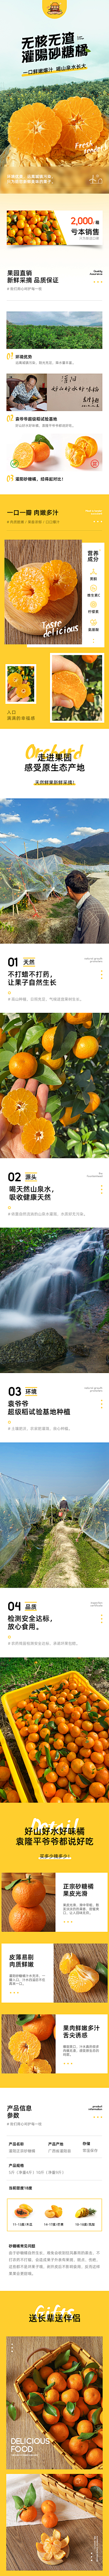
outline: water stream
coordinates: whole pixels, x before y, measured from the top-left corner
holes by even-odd
[[[43,1248],[43,1251],[35,1251],[5,1276],[0,1285],[0,1338],[7,1336],[27,1333],[44,1328],[49,1322],[49,1329],[55,1321],[55,1329],[62,1330],[65,1321],[79,1321],[79,1304],[84,1303],[84,1314],[98,1290],[103,1264],[104,1249],[102,1232],[90,1231],[61,1235]]]

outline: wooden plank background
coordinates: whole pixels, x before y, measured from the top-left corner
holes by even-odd
[[[64,1942],[54,1946],[54,2002],[61,2003],[62,2010],[65,2004],[70,2011],[73,2009],[83,2014],[83,2008],[88,2006],[93,2009],[93,2003],[98,2008],[103,2010],[107,2003],[107,1986],[106,1981],[99,1980],[99,1987],[94,1986],[92,1991],[86,1991],[85,1998],[81,1995],[77,1998],[68,1984],[68,1975],[61,1976],[60,1967],[60,1961],[65,1953],[65,1946]],[[72,1941],[68,1935],[68,1942],[66,1937],[66,1955],[72,1951],[72,1968],[76,1949],[77,1960],[82,1964],[93,1970],[93,1968],[97,1969],[100,1960],[106,1967],[107,1963],[107,1943],[79,1944],[76,1939],[72,1947]]]
[[[91,2516],[86,2517],[86,2513],[78,2518],[72,2519],[72,2524],[69,2520],[68,2505],[67,2508],[67,2529],[69,2533],[69,2550],[66,2554],[66,2558],[63,2562],[63,2572],[64,2565],[73,2570],[73,2576],[76,2570],[84,2571],[84,2576],[86,2571],[101,2570],[103,2564],[102,2541],[102,2522]],[[7,2555],[6,2560],[7,2570],[13,2571],[18,2569],[20,2575],[20,2571],[31,2571],[38,2568],[41,2563],[36,2553],[36,2532],[37,2526],[28,2527],[28,2537],[25,2526],[21,2531],[18,2523],[15,2531],[7,2529]],[[60,2513],[59,2515],[59,2528],[60,2526]]]
[[[42,1861],[41,1866],[41,1875],[44,1880],[44,1896],[41,1901],[44,1905],[44,1911],[46,1911],[46,1926],[44,1926],[44,1939],[45,1941],[46,1931],[55,1931],[55,1873],[48,1874],[46,1879]],[[9,1869],[6,1876],[2,1877],[2,1932],[5,1933],[9,1932],[9,1941],[10,1939],[10,1930],[9,1917],[10,1911],[14,1910],[14,1889],[17,1879],[17,1870],[11,1887],[9,1890]],[[33,1893],[36,1888],[36,1873],[34,1872],[33,1878],[30,1873],[31,1881],[31,1889]],[[19,1884],[23,1875],[22,1869],[19,1873]],[[27,1883],[27,1876],[25,1871],[24,1888]],[[37,1887],[38,1885],[38,1874],[37,1872]],[[31,1930],[31,1919],[30,1921],[30,1932]],[[21,1934],[21,1938],[25,1936]]]
[[[59,617],[59,637],[57,641],[63,642],[67,640],[76,645],[82,644],[82,547],[81,540],[74,540],[70,541],[65,539],[53,541],[42,540],[20,541],[21,552],[18,544],[10,539],[5,544],[5,558],[13,563],[16,570],[20,562],[25,563],[32,561],[42,564],[47,561],[61,558],[72,564],[75,570],[78,588],[78,606],[76,614],[76,622],[70,623],[70,635],[68,626],[61,629],[61,617]],[[5,618],[5,641],[8,645],[22,642],[22,631],[19,626],[16,634],[16,627]],[[23,638],[29,645],[35,642],[35,632],[30,634],[25,626],[25,634]],[[43,640],[40,633],[38,639],[38,629],[36,625],[36,640],[40,645],[48,643],[48,636],[46,632]],[[54,626],[54,638],[52,625],[52,641],[56,642],[56,632]],[[45,617],[47,621],[48,610],[45,609]]]

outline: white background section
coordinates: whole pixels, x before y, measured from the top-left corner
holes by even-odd
[[[108,1912],[108,1882],[107,1873],[93,1876],[83,1875],[79,1878],[79,1873],[73,1879],[73,1868],[68,1875],[65,1871],[63,1879],[56,1871],[56,1933],[70,1931],[78,1927],[80,1935],[82,1928],[84,1931],[84,1935],[95,1932],[107,1932]]]
[[[101,2233],[102,2214],[101,2207],[101,2197],[97,2198],[93,2205],[93,2194],[92,2198],[92,2212],[86,2221],[81,2218],[79,2223],[77,2216],[77,2203],[79,2208],[78,2188],[74,2198],[62,2198],[60,2205],[60,2217],[54,2218],[47,2216],[47,2193],[46,2197],[46,2205],[43,2197],[33,2201],[31,2214],[26,2222],[15,2216],[15,2198],[8,2200],[8,2233],[22,2242],[23,2237],[28,2234],[31,2240],[34,2231],[43,2243],[44,2236],[47,2241],[47,2248],[52,2257],[54,2246],[58,2248],[58,2260],[60,2252],[61,2241],[65,2242],[69,2239],[71,2243],[75,2231],[78,2240],[82,2236],[82,2242],[86,2240],[87,2236]],[[51,2208],[51,2199],[49,2204]]]
[[[0,1172],[0,1225],[17,1225],[36,1227],[40,1222],[47,1227],[50,1223],[69,1226],[76,1224],[109,1227],[109,1162],[107,1158],[94,1160],[93,1154],[91,1159],[81,1160],[70,1156],[61,1162],[56,1160],[49,1162],[47,1158],[40,1158],[35,1164],[28,1155],[25,1163],[17,1164],[1,1159]]]
[[[53,2003],[54,1991],[54,1957],[53,1946],[50,1942],[45,1948],[44,1943],[40,1944],[28,1937],[27,1944],[24,1934],[24,1943],[20,1945],[19,1940],[15,1945],[12,1939],[10,1948],[8,1943],[2,1944],[2,2003],[9,2003],[11,2008],[12,2004],[17,2006],[20,1998],[25,2005],[31,2000],[31,2006],[37,2003]]]
[[[109,1008],[109,955],[108,946],[85,947],[75,948],[73,936],[73,909],[69,899],[69,937],[72,944],[66,946],[52,943],[52,949],[47,943],[29,948],[29,943],[18,947],[17,915],[15,922],[15,939],[14,946],[11,932],[11,944],[2,946],[0,958],[0,1005],[4,1011],[9,1011],[10,1020],[15,1008],[16,1018],[20,1008],[27,1011],[41,1006],[44,1012],[48,1007],[62,1011],[67,1008],[104,1009]],[[103,888],[105,909],[107,907],[107,873],[104,869],[104,881]],[[71,864],[73,869],[73,844],[71,850]],[[19,761],[21,757],[21,737],[20,735]],[[13,739],[12,741],[11,757],[13,760]],[[64,871],[63,873],[63,893],[64,891]],[[98,756],[96,737],[96,755]]]
[[[21,1446],[29,1438],[33,1442],[43,1437],[43,1441],[53,1440],[53,1428],[56,1440],[64,1443],[77,1438],[77,1422],[81,1427],[81,1439],[92,1438],[109,1439],[109,1382],[108,1373],[102,1376],[82,1374],[65,1372],[59,1377],[58,1370],[51,1376],[46,1372],[46,1387],[44,1375],[37,1374],[37,1331],[36,1333],[36,1378],[32,1373],[32,1337],[31,1341],[31,1373],[21,1377],[16,1373],[16,1379],[11,1365],[11,1374],[9,1379],[6,1374],[1,1375],[1,1440],[20,1440]],[[12,1329],[11,1350],[14,1330],[12,1318]],[[23,1337],[22,1339],[22,1358],[23,1356]],[[18,1317],[17,1332],[19,1323]]]
[[[4,1637],[6,1654],[21,1655],[34,1654],[37,1645],[37,1655],[59,1654],[62,1649],[62,1655],[82,1655],[109,1655],[109,1588],[97,1591],[89,1590],[77,1592],[69,1593],[69,1603],[67,1590],[49,1592],[49,1604],[47,1592],[20,1590],[20,1582],[15,1591],[10,1581],[9,1590],[2,1589],[0,1597],[0,1654],[4,1656]],[[37,1805],[39,1814],[39,1786],[37,1795],[33,1791],[33,1824]],[[89,1837],[91,1830],[91,1818],[89,1824]]]
[[[67,2214],[72,2195],[75,2199],[75,2208],[84,2202],[96,2204],[102,2195],[102,2231],[98,2249],[97,2236],[94,2256],[94,2238],[85,2236],[87,2280],[85,2285],[91,2287],[91,2273],[95,2288],[99,2271],[99,2286],[108,2289],[109,2264],[108,2251],[108,2093],[99,2086],[79,2092],[79,2121],[77,2095],[73,2088],[73,2119],[72,2114],[72,2096],[69,2090],[69,2106],[65,2087],[62,2094],[60,2085],[57,2100],[55,2089],[51,2088],[50,2097],[40,2089],[40,2101],[35,2088],[31,2096],[28,2087],[25,2096],[22,2130],[22,2102],[17,2094],[17,2128],[15,2118],[16,2094],[7,2089],[2,2094],[2,2199],[1,2222],[1,2288],[5,2289],[12,2277],[17,2287],[17,2249],[18,2233],[16,2228],[16,2243],[14,2247],[14,2271],[11,2240],[11,2272],[9,2264],[9,2242],[7,2232],[7,2197],[11,2195],[11,2205],[23,2197],[33,2201],[40,2192],[40,2183],[46,2207],[54,2198],[61,2203],[67,2199]],[[27,2279],[34,2279],[36,2306],[44,2283],[46,2302],[46,2314],[49,2321],[50,2307],[50,2272],[48,2268],[47,2239],[41,2256],[36,2236],[31,2255],[31,2274],[28,2269],[27,2232],[25,2228],[25,2260],[27,2264]],[[69,2250],[69,2278],[70,2296],[73,2289],[73,2309],[78,2307],[78,2293],[84,2279],[84,2237],[77,2243],[77,2234]],[[64,2323],[65,2282],[67,2290],[67,2238],[65,2251],[62,2235],[62,2278],[61,2301]],[[52,2286],[54,2290],[54,2329],[55,2323],[56,2295],[55,2285],[57,2277],[59,2295],[59,2261],[57,2232],[57,2274],[56,2269],[56,2232],[54,2242],[54,2268],[52,2258]],[[25,2276],[24,2257],[22,2253],[21,2287]],[[36,2284],[36,2250],[37,2254],[37,2289]]]
[[[74,2016],[74,2011],[68,2018],[67,2014],[56,2017],[56,2074],[66,2076],[66,2080],[77,2073],[85,2075],[90,2072],[91,2079],[97,2072],[97,2066],[99,2073],[107,2074],[108,2066],[108,2023],[107,2014],[96,2012],[96,2016],[83,2013],[83,2019],[81,2014],[79,2021],[79,2014]]]

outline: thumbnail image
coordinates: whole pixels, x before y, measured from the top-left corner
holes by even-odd
[[[5,570],[4,593],[5,617],[5,642],[16,641],[17,632],[22,643],[22,631],[28,643],[31,633],[31,641],[42,639],[47,645],[54,628],[54,635],[66,628],[66,636],[70,624],[71,639],[73,642],[73,627],[76,616],[76,641],[82,642],[82,547],[81,540],[69,540],[65,539],[54,542],[36,540],[15,542],[5,540]]]
[[[75,1948],[70,1946],[70,1938],[66,1943],[66,1950],[64,1942],[54,1948],[54,2003],[60,2005],[62,2010],[70,2008],[73,2003],[74,2011],[77,2001],[79,2006],[79,2013],[83,2012],[84,2000],[86,2011],[89,2003],[92,2010],[96,2008],[102,2012],[107,2008],[108,1986],[108,1960],[107,1945],[82,1943]]]
[[[11,706],[11,705],[25,704],[30,702],[30,705],[34,703],[34,668],[31,664],[25,665],[18,664],[13,666],[10,661],[7,667],[7,704]]]
[[[0,1157],[9,1159],[9,1155],[20,1161],[27,1154],[36,1160],[44,1156],[48,1159],[54,1153],[65,1160],[65,1154],[82,1157],[109,1154],[109,1015],[99,1012],[75,1013],[67,1012],[57,1016],[54,1023],[51,1013],[40,1018],[34,1015],[33,1030],[26,1014],[19,1016],[19,1023],[1,1014],[0,1041],[0,1080],[1,1084],[0,1129]]]
[[[12,934],[13,945],[16,940],[17,912],[19,944],[24,938],[31,945],[36,922],[36,943],[63,943],[105,944],[109,939],[109,803],[106,798],[82,798],[80,804],[62,795],[59,799],[40,795],[34,806],[31,796],[17,801],[15,797],[0,805],[0,938],[5,946]],[[32,665],[12,664],[12,658],[8,666],[8,679],[11,672],[13,687],[16,676],[22,681],[22,669],[26,671],[30,685]],[[90,704],[92,695],[92,671],[90,665],[89,680]],[[96,663],[94,669],[94,690],[95,688]]]
[[[61,2328],[61,2341],[53,2334],[44,2335],[33,2339],[29,2354],[27,2338],[9,2338],[7,2342],[7,2568],[31,2569],[36,2566],[36,2549],[39,2562],[60,2564],[61,2553],[67,2565],[67,2551],[71,2570],[89,2570],[95,2566],[94,2546],[96,2550],[98,2570],[102,2568],[102,2337],[85,2336],[83,2345],[81,2335],[67,2338],[67,2344]],[[33,2520],[33,2494],[34,2498],[34,2532],[19,2531],[21,2517]],[[27,2441],[27,2417],[28,2421],[28,2461],[27,2482],[25,2487],[25,2449]],[[9,2406],[14,2407],[14,2421],[8,2414]],[[18,2513],[16,2555],[16,2510]],[[16,2474],[16,2442],[17,2446],[17,2479]],[[31,2491],[29,2484],[32,2469]],[[37,2544],[35,2527],[37,2522]]]
[[[40,1801],[44,1800],[44,1808],[60,1805],[61,1809],[66,1806],[66,1794],[80,1805],[84,1806],[84,1802],[101,1801],[109,1799],[109,1661],[99,1664],[93,1659],[73,1663],[57,1658],[47,1661],[42,1658],[27,1662],[24,1681],[24,1665],[21,1658],[14,1662],[14,1686],[13,1685],[13,1665],[4,1659],[1,1666],[0,1736],[2,1768],[7,1763],[7,1784],[2,1783],[0,1794],[8,1797],[8,1781],[10,1799],[15,1797],[14,1783],[18,1785],[20,1796],[24,1787],[26,1797],[33,1800],[33,1790],[40,1786]],[[10,1882],[9,1895],[3,1892],[2,1900],[3,1912],[10,1909]],[[46,1902],[44,1877],[44,1902]]]
[[[45,167],[50,184],[53,175],[53,193],[58,180],[58,195],[71,193],[71,182],[74,189],[93,187],[97,193],[100,187],[107,192],[109,183],[109,84],[107,78],[99,80],[99,59],[97,46],[97,80],[85,83],[77,89],[77,74],[73,76],[72,90],[68,86],[67,97],[63,71],[63,82],[53,79],[37,90],[37,97],[29,85],[29,100],[26,87],[22,90],[18,87],[1,91],[0,114],[0,128],[1,176],[2,192],[9,190],[13,197],[14,189],[27,191],[27,186],[39,186],[41,173],[41,187],[45,186]]]
[[[43,243],[51,246],[55,243],[58,245],[65,245],[65,237],[60,228],[56,214],[56,210],[52,210],[50,207],[46,210],[44,205],[43,210],[38,206],[38,210],[34,209],[22,208],[7,209],[7,246],[10,244],[18,245],[23,249],[23,245],[28,246],[35,243],[36,247],[40,244],[43,248]]]
[[[37,1232],[29,1227],[22,1229],[19,1221],[19,1227],[1,1228],[0,1325],[0,1371],[9,1371],[12,1363],[16,1369],[32,1368],[60,1370],[82,1371],[109,1369],[109,1231],[103,1228],[92,1230],[71,1230],[39,1226]]]
[[[55,351],[61,349],[74,350],[88,348],[95,350],[102,349],[102,314],[95,310],[71,313],[68,308],[63,314],[52,310],[51,314],[42,310],[35,316],[27,309],[22,317],[22,308],[18,317],[18,310],[8,311],[7,316],[7,354],[10,348],[24,351],[24,356],[26,350],[47,349]]]
[[[9,1873],[2,1875],[2,1933],[9,1933],[10,1942],[10,1929],[17,1939],[17,1933],[21,1934],[35,1932],[39,1934],[44,1932],[44,1943],[46,1933],[55,1931],[55,1874],[43,1874],[38,1871],[35,1878],[35,1869],[33,1875],[28,1872],[12,1877]]]
[[[52,2012],[44,2010],[28,2013],[2,2014],[2,2074],[7,2075],[11,2082],[14,2075],[16,2082],[34,2082],[43,2085],[43,2081],[50,2084],[51,2078],[55,2076],[55,2030],[54,2011]]]
[[[1,1443],[0,1462],[0,1587],[7,1585],[12,1571],[13,1583],[20,1568],[20,1586],[31,1585],[53,1589],[62,1587],[74,1589],[100,1584],[109,1586],[109,1451],[108,1444],[75,1443],[61,1446],[51,1440],[51,1444],[39,1443],[33,1447],[24,1443],[22,1465],[22,1450],[19,1444],[10,1447]]]
[[[52,656],[52,723],[78,725],[82,718],[82,726],[90,723],[99,726],[102,722],[102,654],[95,649],[84,652],[83,648],[79,658],[78,653],[67,655],[62,653],[60,660],[59,653]],[[87,441],[87,447],[96,446],[96,462],[97,460],[97,442]]]
[[[32,408],[32,412],[37,411],[40,413],[47,404],[47,377],[45,373],[43,378],[29,372],[25,373],[24,378],[19,372],[17,377],[12,375],[12,371],[7,375],[6,396],[6,403],[7,413],[13,412],[13,408],[17,411],[22,408],[26,411]],[[12,324],[11,326],[11,338],[12,336]]]

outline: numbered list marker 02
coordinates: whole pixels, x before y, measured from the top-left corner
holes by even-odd
[[[83,543],[82,548],[82,643],[87,650],[88,642],[90,646],[96,642],[97,647],[103,648],[104,644],[104,544],[93,543],[91,538],[88,544]]]

